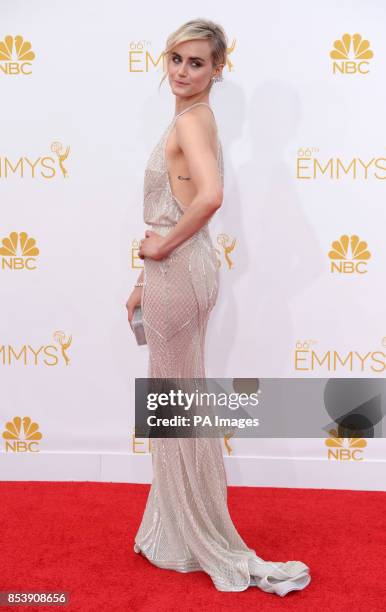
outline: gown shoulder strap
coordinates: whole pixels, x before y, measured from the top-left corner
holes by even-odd
[[[173,117],[172,124],[173,125],[176,119],[185,112],[189,110],[195,106],[201,104],[208,106],[208,107],[211,111],[213,115],[216,131],[217,135],[218,133],[218,129],[216,121],[214,112],[210,105],[206,103],[202,102],[197,102],[186,108],[182,111]]]
[[[210,105],[206,103],[202,102],[197,102],[188,107],[184,109],[173,118],[176,118],[181,115],[185,112],[189,110],[195,106],[201,104],[205,105],[209,107],[213,114],[214,116],[214,113]]]
[[[214,112],[210,105],[206,103],[202,102],[197,102],[186,108],[182,111],[174,116],[169,129],[173,126],[176,119],[185,112],[197,105],[201,104],[205,105],[209,107],[213,115],[214,121],[217,137],[217,141],[218,159],[221,152],[221,146],[219,137],[219,133],[217,124]]]

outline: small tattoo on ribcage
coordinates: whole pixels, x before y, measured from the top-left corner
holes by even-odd
[[[179,180],[190,180],[190,177],[184,177],[180,175],[178,177]]]

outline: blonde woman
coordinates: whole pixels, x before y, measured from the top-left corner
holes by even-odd
[[[144,268],[127,303],[129,322],[136,306],[141,304],[149,355],[148,378],[205,378],[204,349],[208,319],[218,297],[219,274],[208,224],[222,204],[224,175],[222,149],[213,112],[209,103],[209,93],[215,81],[221,80],[227,57],[227,38],[220,25],[204,19],[196,19],[186,23],[169,36],[165,52],[168,80],[175,99],[175,115],[152,152],[146,166],[144,188],[144,222],[150,226],[141,242],[139,256],[144,260]],[[227,507],[227,485],[221,445],[219,438],[153,438],[152,444],[153,479],[142,520],[135,538],[134,550],[141,553],[157,567],[171,569],[181,572],[206,571],[219,591],[241,591],[253,586],[282,596],[290,591],[303,589],[310,581],[309,568],[301,561],[268,562],[257,556],[254,550],[247,547],[234,526]]]

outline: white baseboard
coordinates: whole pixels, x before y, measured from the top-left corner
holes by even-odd
[[[332,461],[325,458],[293,457],[282,457],[230,456],[224,455],[228,484],[237,486],[295,488],[312,488],[381,491],[386,491],[386,461],[379,460],[349,461]],[[78,481],[140,483],[150,483],[152,479],[151,454],[97,453],[57,453],[47,452],[14,454],[2,452],[0,456],[0,477],[2,481]]]

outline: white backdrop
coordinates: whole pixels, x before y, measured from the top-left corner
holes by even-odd
[[[146,229],[142,216],[143,175],[147,158],[174,113],[175,101],[166,79],[158,93],[166,36],[183,22],[199,16],[219,21],[227,33],[231,50],[223,82],[214,84],[211,95],[225,157],[225,195],[223,205],[211,222],[211,234],[218,249],[221,289],[207,335],[207,377],[384,377],[386,358],[385,290],[386,248],[384,237],[386,157],[384,131],[386,44],[386,7],[382,0],[311,3],[306,0],[232,3],[196,1],[193,12],[177,2],[133,4],[126,0],[34,1],[1,0],[0,9],[0,83],[2,118],[0,153],[1,246],[1,469],[2,479],[151,481],[151,458],[145,440],[133,440],[135,377],[147,376],[147,347],[137,347],[128,323],[125,302],[140,271],[135,245]],[[224,452],[229,484],[366,489],[385,489],[385,439],[371,439],[355,454],[345,440],[332,457],[323,438],[307,439],[233,440]],[[357,235],[359,247],[334,260],[330,256],[345,240]]]

